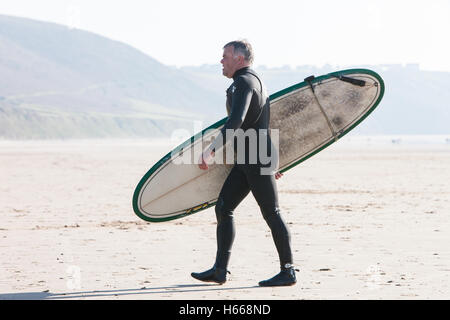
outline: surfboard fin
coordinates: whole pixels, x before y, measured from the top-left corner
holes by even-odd
[[[366,83],[365,81],[348,77],[341,75],[335,75],[331,74],[331,76],[337,78],[342,81],[350,83],[354,85],[361,86],[359,87],[364,87]]]
[[[313,81],[315,78],[315,76],[313,75],[310,76],[304,79],[304,81],[309,83]]]

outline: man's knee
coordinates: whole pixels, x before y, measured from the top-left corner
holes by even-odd
[[[233,217],[233,210],[229,209],[227,209],[223,199],[219,198],[216,204],[215,209],[215,211],[218,224],[219,223],[225,220],[234,218]]]
[[[280,219],[280,210],[277,204],[267,204],[265,205],[260,205],[260,209],[262,213],[263,217],[269,224],[275,219],[277,220]]]
[[[278,204],[274,204],[273,203],[269,204],[262,204],[260,205],[260,209],[264,217],[276,216],[280,214],[280,210]]]

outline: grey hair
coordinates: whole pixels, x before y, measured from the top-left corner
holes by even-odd
[[[235,40],[237,41],[232,41],[226,44],[223,48],[225,49],[226,47],[233,46],[235,55],[242,55],[247,62],[251,64],[252,64],[254,59],[254,55],[252,47],[250,43],[246,40]]]

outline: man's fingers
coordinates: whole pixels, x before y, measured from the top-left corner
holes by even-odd
[[[278,179],[282,177],[284,175],[282,173],[278,172],[275,174],[275,179]]]
[[[198,165],[201,170],[207,170],[209,167],[204,158],[202,154],[199,160],[199,165]]]

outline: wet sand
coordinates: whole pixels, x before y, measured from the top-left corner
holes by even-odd
[[[181,219],[157,224],[140,220],[132,211],[131,199],[135,186],[151,166],[174,145],[166,141],[132,140],[43,141],[27,142],[0,141],[0,266],[0,299],[450,299],[450,144],[430,145],[350,143],[344,139],[287,172],[278,184],[282,214],[290,228],[296,266],[300,269],[297,286],[285,288],[258,288],[257,282],[270,277],[279,271],[277,255],[270,233],[251,195],[235,211],[237,231],[227,284],[221,286],[201,283],[190,277],[191,271],[202,271],[212,266],[216,252],[214,208]]]

